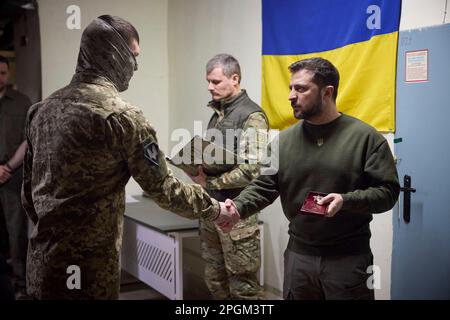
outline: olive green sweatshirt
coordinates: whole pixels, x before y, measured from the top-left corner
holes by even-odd
[[[262,175],[256,179],[234,199],[242,219],[270,205],[280,195],[283,212],[290,222],[288,248],[301,254],[321,256],[338,255],[350,255],[370,252],[369,240],[371,235],[369,225],[373,213],[380,213],[390,210],[397,200],[400,190],[397,172],[391,151],[385,138],[372,127],[357,119],[346,115],[342,115],[326,125],[313,125],[302,120],[279,134],[279,167],[277,173],[272,175]],[[343,194],[343,208],[332,219],[320,215],[300,213],[300,209],[308,191]]]

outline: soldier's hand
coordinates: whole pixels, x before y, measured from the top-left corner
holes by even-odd
[[[226,199],[224,203],[226,208],[228,209],[233,208],[237,211],[238,211],[238,210],[234,202],[230,199]]]
[[[342,207],[343,203],[343,199],[341,194],[333,193],[331,193],[321,199],[317,202],[319,205],[323,205],[329,203],[327,211],[328,212],[324,215],[327,217],[333,217]]]
[[[203,187],[205,187],[206,183],[206,181],[207,175],[205,174],[201,165],[200,165],[197,167],[198,171],[198,175],[196,176],[190,176],[191,179],[196,183],[202,186]]]
[[[0,165],[0,184],[2,184],[9,180],[11,177],[11,172],[6,166],[2,165]]]
[[[220,202],[220,213],[218,218],[214,221],[220,228],[223,232],[227,233],[231,231],[234,225],[234,224],[238,222],[240,218],[240,216],[235,206],[229,205],[225,204],[227,203]]]
[[[230,210],[234,209],[235,215],[232,217],[236,220],[234,220],[234,224],[235,224],[239,221],[240,217],[240,214],[237,208],[237,207],[233,201],[227,198],[224,204],[226,209]]]

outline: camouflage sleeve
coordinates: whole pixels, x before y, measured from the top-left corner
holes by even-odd
[[[32,151],[32,147],[29,140],[26,134],[28,147],[26,150],[23,162],[23,179],[21,196],[22,198],[22,205],[27,215],[35,225],[38,221],[38,217],[35,210],[32,199],[31,189],[32,167],[32,162],[33,156]],[[28,125],[25,126],[25,131],[27,131]],[[29,123],[29,120],[26,121]]]
[[[122,158],[127,164],[130,173],[147,194],[161,207],[187,218],[193,219],[202,217],[208,220],[215,220],[219,214],[219,203],[213,199],[198,185],[188,185],[177,179],[167,167],[164,153],[159,148],[155,131],[144,117],[141,111],[135,108],[132,108],[118,115],[112,115],[109,119],[110,126],[114,137],[113,146],[118,148]]]
[[[243,127],[243,134],[240,140],[239,151],[239,156],[248,162],[239,165],[230,171],[224,173],[216,177],[208,177],[206,183],[206,188],[212,190],[241,188],[246,186],[255,178],[260,175],[260,167],[259,163],[263,156],[267,145],[268,133],[268,123],[265,116],[262,112],[255,112],[248,117]]]

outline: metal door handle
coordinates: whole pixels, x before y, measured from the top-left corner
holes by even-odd
[[[415,193],[416,189],[415,188],[411,188],[411,176],[405,174],[404,179],[404,187],[400,187],[400,191],[404,193],[403,218],[406,224],[410,222],[411,204],[411,193]]]

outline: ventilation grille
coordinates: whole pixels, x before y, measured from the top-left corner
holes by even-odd
[[[151,245],[143,241],[138,239],[137,245],[137,258],[138,264],[146,269],[150,272],[171,283],[172,283],[173,279],[173,262],[171,258],[171,254],[164,251],[157,247]]]

